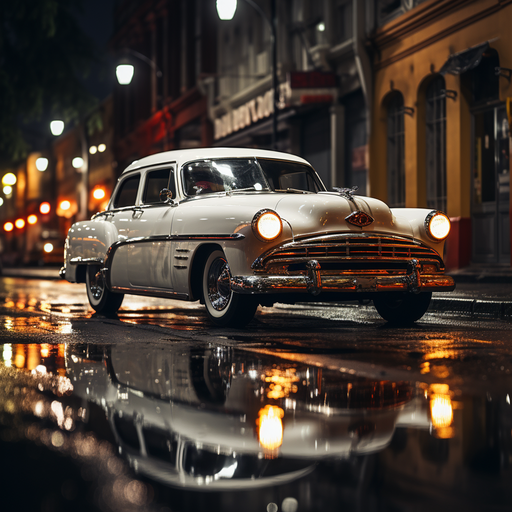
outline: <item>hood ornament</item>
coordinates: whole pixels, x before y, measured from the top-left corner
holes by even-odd
[[[369,225],[374,222],[374,218],[368,214],[360,210],[356,210],[346,217],[345,220],[349,223],[353,225],[361,228]]]
[[[351,188],[346,188],[332,187],[333,190],[339,194],[339,195],[352,202],[357,206],[353,197],[353,196],[358,189],[358,186],[354,186]]]

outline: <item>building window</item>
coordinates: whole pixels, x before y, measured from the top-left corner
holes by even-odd
[[[376,21],[378,26],[382,25],[394,19],[415,7],[426,0],[375,0]]]
[[[426,164],[427,206],[430,208],[446,211],[446,106],[445,83],[443,76],[436,76],[426,89]]]
[[[388,192],[388,204],[392,207],[405,207],[405,162],[404,139],[404,101],[401,92],[397,92],[392,95],[388,104],[387,115],[387,170]]]
[[[338,0],[336,4],[335,17],[335,44],[341,43],[350,39],[353,37],[353,29],[352,0]]]

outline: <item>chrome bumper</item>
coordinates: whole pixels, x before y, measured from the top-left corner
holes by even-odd
[[[236,276],[231,278],[231,287],[234,292],[244,294],[252,294],[308,292],[315,296],[322,292],[347,292],[362,293],[404,291],[414,292],[431,291],[452,291],[455,287],[455,283],[452,277],[440,274],[420,274],[420,263],[414,259],[409,262],[407,273],[400,275],[332,275],[320,275],[321,265],[315,260],[309,261],[307,265],[307,273],[303,275],[289,276],[282,275],[262,276]]]

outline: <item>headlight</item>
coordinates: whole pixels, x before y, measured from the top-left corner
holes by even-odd
[[[434,240],[439,241],[444,240],[448,235],[450,231],[451,226],[450,222],[448,218],[444,213],[437,211],[433,211],[428,214],[425,220],[425,227],[427,232]]]
[[[277,213],[271,210],[266,209],[257,212],[252,221],[252,228],[257,237],[264,241],[270,241],[275,239],[282,233],[282,223],[281,219]]]

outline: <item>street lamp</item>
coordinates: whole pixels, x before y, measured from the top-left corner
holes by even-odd
[[[258,4],[251,0],[244,0],[256,10],[269,25],[271,30],[272,73],[273,101],[272,132],[272,145],[273,149],[277,149],[277,142],[278,132],[277,127],[279,98],[277,68],[277,42],[276,37],[277,29],[276,0],[271,0],[271,18],[268,17]],[[233,18],[237,7],[237,0],[216,0],[217,13],[220,19],[229,21]]]
[[[50,124],[50,128],[52,135],[57,136],[61,135],[64,129],[64,122],[61,120],[53,120]]]
[[[134,66],[125,59],[123,59],[116,67],[116,75],[119,85],[129,85],[131,82],[134,75]],[[162,78],[162,73],[155,62],[139,52],[136,51],[129,48],[124,48],[121,52],[127,53],[141,60],[149,65],[154,71],[156,78]],[[162,115],[164,116],[164,110],[163,91],[161,97],[158,93],[158,88],[156,82],[152,82],[152,88],[155,92],[154,101],[152,97],[152,110],[162,110]],[[163,149],[165,150],[167,146],[167,127],[164,128]],[[103,144],[98,145],[98,151],[100,152],[104,151],[107,147]]]
[[[130,63],[124,60],[116,66],[116,75],[119,85],[129,85],[131,82],[134,75],[134,66]],[[124,48],[122,51],[131,55],[132,55],[146,63],[153,68],[157,77],[159,78],[163,75],[156,63],[144,55],[136,51],[129,48]]]

